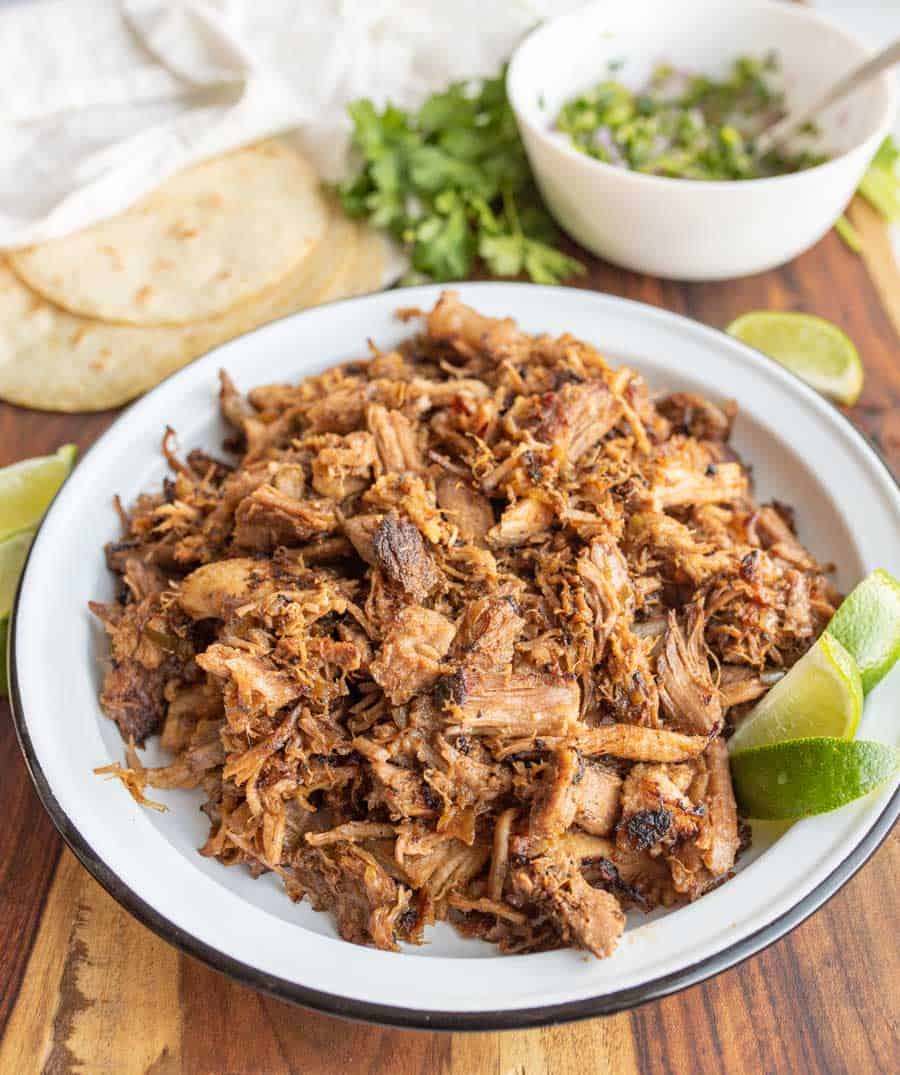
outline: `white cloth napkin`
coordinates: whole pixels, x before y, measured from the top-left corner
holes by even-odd
[[[175,0],[56,0],[2,8],[0,12],[0,248],[11,248],[66,234],[122,210],[184,166],[278,132],[292,131],[325,178],[338,179],[347,165],[350,127],[345,104],[362,96],[410,107],[454,79],[495,73],[522,34],[543,15],[578,5],[560,0],[451,0]]]

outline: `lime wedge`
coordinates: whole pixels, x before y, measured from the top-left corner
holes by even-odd
[[[852,738],[860,718],[863,702],[863,692],[860,674],[853,658],[835,638],[825,633],[811,648],[771,689],[744,718],[729,741],[729,750],[733,753],[755,747],[807,737],[830,736],[842,739]]]
[[[0,541],[22,529],[32,529],[36,527],[53,497],[72,468],[77,451],[74,445],[69,444],[60,448],[54,455],[25,460],[0,470]]]
[[[884,570],[878,569],[858,584],[842,603],[826,629],[854,658],[859,668],[865,693],[869,692],[890,670],[900,655],[900,583]]]
[[[793,372],[813,388],[843,404],[852,405],[859,399],[864,377],[863,366],[853,343],[839,328],[822,318],[802,313],[754,311],[739,317],[728,326],[727,333],[771,357]]]
[[[0,543],[0,618],[5,618],[10,612],[19,578],[34,534],[33,530],[18,533]]]
[[[7,671],[7,644],[9,617],[4,617],[0,622],[0,697],[6,696],[8,692]]]
[[[900,749],[875,742],[842,740],[833,738],[810,738],[790,741],[738,752],[731,757],[732,780],[740,812],[747,817],[770,820],[798,818],[831,811],[869,793],[900,771]]]

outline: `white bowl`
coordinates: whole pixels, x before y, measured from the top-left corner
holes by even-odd
[[[136,805],[118,782],[96,778],[91,769],[122,759],[124,744],[97,704],[108,640],[86,607],[89,599],[112,600],[115,590],[101,546],[120,532],[111,494],[129,502],[142,490],[157,486],[166,472],[158,444],[167,423],[176,428],[182,452],[198,445],[219,454],[225,431],[217,407],[218,370],[224,366],[242,388],[295,379],[366,352],[367,337],[388,350],[415,330],[392,316],[398,307],[431,307],[440,289],[431,287],[388,292],[317,308],[250,332],[190,365],[131,406],[81,460],[44,518],[23,576],[11,624],[10,683],[17,733],[43,803],[62,834],[95,877],[140,920],[186,951],[258,988],[333,1013],[421,1028],[488,1029],[554,1022],[612,1011],[693,983],[763,948],[813,911],[867,859],[900,812],[900,793],[889,787],[832,813],[800,821],[777,840],[772,825],[754,825],[754,846],[740,859],[734,878],[695,903],[670,912],[631,913],[623,942],[608,960],[593,960],[572,949],[503,957],[489,944],[460,936],[446,922],[426,931],[427,945],[389,954],[339,940],[332,915],[290,901],[275,875],[252,876],[197,854],[208,833],[199,790],[153,790],[171,809],[163,815]],[[821,560],[838,564],[836,583],[845,591],[876,566],[900,575],[900,492],[874,451],[839,411],[771,360],[720,332],[641,304],[579,290],[504,283],[461,284],[462,299],[490,316],[514,316],[527,332],[573,333],[645,373],[653,389],[685,390],[741,400],[733,445],[752,466],[759,499],[779,498],[796,508],[800,536]],[[898,742],[899,668],[868,697],[859,738]],[[145,756],[148,764],[162,764],[165,757],[154,739]]]
[[[540,191],[558,223],[589,250],[620,266],[669,278],[695,281],[728,278],[766,270],[793,258],[821,238],[844,210],[880,142],[889,132],[895,111],[894,89],[887,73],[821,115],[822,147],[835,155],[827,163],[799,173],[746,181],[702,181],[651,176],[606,164],[582,154],[551,128],[561,107],[569,98],[606,78],[609,61],[625,61],[616,77],[634,88],[642,86],[658,63],[720,77],[737,55],[779,53],[789,107],[811,101],[870,53],[856,38],[811,9],[768,0],[746,0],[726,4],[718,0],[631,0],[625,4],[598,3],[541,25],[516,50],[508,74],[509,96]]]

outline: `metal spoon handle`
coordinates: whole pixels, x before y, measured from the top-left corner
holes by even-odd
[[[808,121],[816,114],[847,95],[857,88],[896,63],[900,62],[900,39],[898,39],[851,71],[841,79],[824,95],[802,111],[790,114],[761,133],[755,141],[757,155],[764,155],[794,130]]]

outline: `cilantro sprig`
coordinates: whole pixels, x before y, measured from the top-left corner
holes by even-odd
[[[389,104],[380,112],[370,100],[358,100],[348,107],[354,125],[353,142],[362,162],[358,173],[338,188],[346,212],[390,233],[408,249],[414,273],[442,282],[469,277],[479,259],[492,275],[509,277],[525,273],[535,282],[553,284],[585,270],[581,263],[556,249],[558,234],[539,197],[508,101],[504,73],[478,83],[460,82],[429,98],[417,112],[407,112]]]

